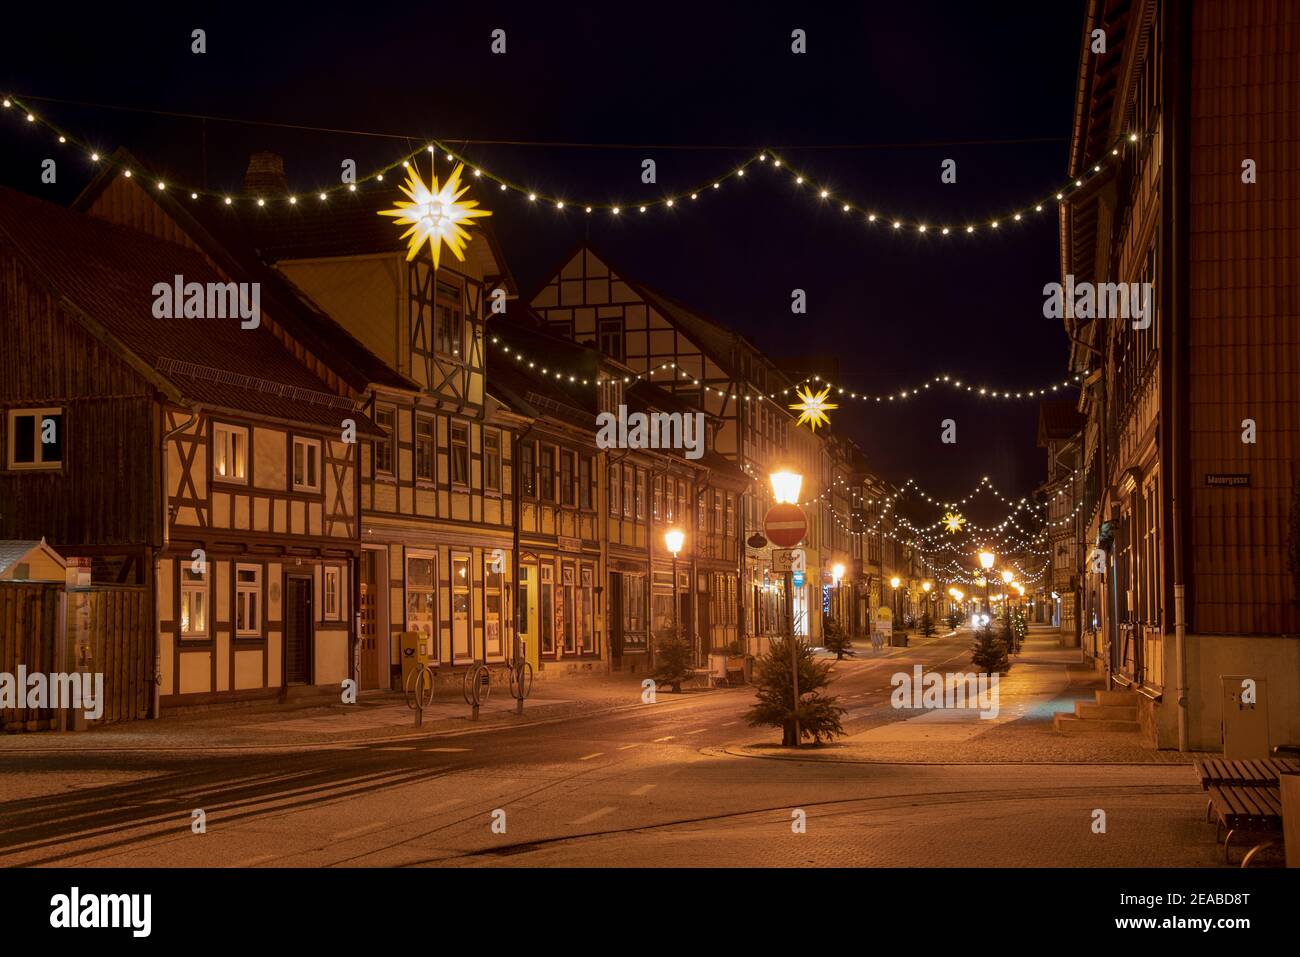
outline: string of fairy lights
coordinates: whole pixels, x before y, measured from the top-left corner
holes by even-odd
[[[703,198],[722,189],[724,184],[746,181],[747,173],[767,170],[771,176],[785,177],[794,188],[822,203],[887,232],[947,236],[995,235],[1041,214],[1055,203],[1065,203],[1073,192],[1083,189],[1089,179],[1102,173],[1106,164],[1120,158],[1122,148],[1142,138],[1135,132],[1117,138],[1106,156],[1086,173],[1000,215],[938,225],[922,217],[897,214],[842,196],[771,149],[764,149],[689,188],[641,200],[621,201],[571,198],[530,187],[474,161],[440,140],[430,139],[388,163],[356,176],[354,181],[322,188],[302,189],[280,196],[236,190],[221,191],[151,176],[153,188],[188,194],[192,200],[214,197],[226,205],[249,204],[264,206],[278,203],[292,205],[311,199],[324,203],[333,194],[386,183],[385,176],[400,167],[409,167],[423,152],[450,163],[463,163],[474,181],[495,186],[498,193],[518,195],[531,205],[547,206],[559,213],[578,210],[587,215],[600,213],[619,218],[634,218],[652,211],[666,212],[695,205]],[[51,130],[60,145],[71,145],[81,150],[91,163],[120,167],[124,176],[150,175],[148,170],[91,145],[54,122],[13,93],[0,100],[4,110],[14,110],[29,124]]]
[[[940,374],[916,387],[893,393],[873,394],[848,390],[816,375],[803,380],[791,389],[784,390],[786,395],[810,383],[816,388],[826,387],[838,398],[847,398],[865,402],[885,403],[905,400],[922,395],[936,387],[946,387],[956,391],[988,398],[1013,399],[1037,399],[1078,385],[1088,376],[1088,369],[1080,373],[1059,382],[1037,389],[1012,390],[1007,388],[993,388],[983,385],[976,385],[949,374]]]

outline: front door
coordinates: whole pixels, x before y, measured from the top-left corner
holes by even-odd
[[[364,691],[388,686],[387,666],[381,670],[379,632],[379,579],[378,568],[380,553],[370,548],[362,551],[360,594],[360,686]]]
[[[710,610],[711,595],[708,587],[711,581],[718,581],[711,576],[701,575],[697,578],[701,586],[697,592],[699,649],[699,656],[698,660],[701,665],[706,664],[708,660],[708,655],[713,649]]]
[[[311,577],[295,577],[286,578],[286,595],[284,617],[284,667],[286,684],[306,684],[311,682],[311,666],[310,655],[313,613],[312,591],[313,585]]]

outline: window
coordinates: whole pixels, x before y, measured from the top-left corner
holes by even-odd
[[[208,589],[205,572],[197,572],[193,570],[193,563],[187,560],[181,562],[181,597],[180,612],[181,624],[180,629],[182,638],[206,638],[208,634]]]
[[[601,352],[610,357],[620,361],[624,361],[622,320],[616,319],[606,319],[599,322],[598,341],[598,347]]]
[[[662,520],[663,488],[663,476],[656,474],[653,480],[652,519],[657,522]]]
[[[247,473],[248,429],[214,422],[213,431],[213,478],[222,481],[247,483]]]
[[[520,447],[521,460],[520,465],[520,479],[522,494],[530,497],[535,496],[536,483],[535,468],[535,442],[524,442]]]
[[[453,554],[451,561],[451,594],[452,610],[451,623],[453,654],[455,660],[461,660],[473,657],[471,645],[472,625],[471,609],[472,605],[471,590],[470,557]]]
[[[342,569],[338,566],[323,566],[323,620],[330,621],[337,621],[342,619]]]
[[[644,643],[645,621],[645,575],[623,575],[622,603],[623,607],[623,624],[625,645],[628,641],[628,633],[634,633],[633,643]]]
[[[484,557],[484,597],[485,617],[484,630],[487,656],[491,658],[503,656],[503,637],[501,632],[502,610],[502,571],[488,552]]]
[[[590,509],[592,505],[592,459],[587,456],[580,456],[579,461],[578,491],[579,499],[579,507],[583,509]]]
[[[374,461],[376,473],[392,475],[394,471],[394,445],[396,436],[395,421],[395,409],[378,405],[376,409],[375,420],[376,424],[387,433],[385,438],[373,440]]]
[[[727,536],[734,536],[735,532],[735,498],[734,494],[728,493],[726,497],[725,512],[725,532]]]
[[[584,654],[591,654],[595,652],[594,620],[594,598],[593,587],[594,573],[591,566],[584,565],[581,570],[579,606],[579,620],[578,635],[580,643],[579,651]]]
[[[714,506],[713,525],[710,530],[713,534],[718,535],[722,534],[724,530],[724,516],[723,493],[716,489],[713,494],[714,500]]]
[[[575,654],[577,650],[576,641],[576,616],[575,569],[571,564],[565,564],[562,569],[562,584],[560,608],[560,619],[563,636],[565,654]]]
[[[576,452],[564,450],[561,453],[561,469],[560,480],[562,504],[572,507],[575,503],[574,468],[575,470]]]
[[[666,493],[665,497],[666,509],[665,521],[670,524],[674,522],[675,509],[674,505],[675,487],[675,479],[671,477],[665,478],[666,488]]]
[[[635,498],[634,471],[633,466],[623,466],[623,518],[631,519],[634,515]]]
[[[408,555],[406,583],[407,607],[407,630],[420,632],[434,638],[436,625],[435,602],[436,583],[433,556]],[[435,639],[430,650],[436,659],[439,652],[439,643]]]
[[[483,473],[484,489],[492,491],[501,491],[501,448],[500,433],[494,430],[485,430],[483,434]]]
[[[62,408],[57,408],[10,410],[8,421],[8,468],[13,469],[61,469],[63,458]]]
[[[647,475],[645,470],[638,469],[636,474],[637,478],[635,510],[637,519],[642,520],[645,518],[646,500],[646,491]]]
[[[540,448],[539,465],[539,498],[548,502],[556,502],[555,475],[555,457],[556,449],[552,446],[543,444]]]
[[[469,479],[469,434],[468,425],[453,423],[451,427],[451,480],[454,485],[468,485]]]
[[[261,566],[254,565],[236,564],[235,569],[235,636],[260,636],[261,628]]]
[[[547,563],[540,567],[540,591],[539,616],[541,635],[540,650],[542,654],[553,655],[555,650],[553,625],[554,599],[553,567]]]
[[[435,423],[433,419],[425,416],[416,416],[415,423],[415,467],[416,479],[427,482],[435,482]]]
[[[435,350],[445,355],[459,357],[461,353],[463,324],[462,319],[460,289],[454,284],[438,280],[436,290],[435,315]]]
[[[293,437],[293,490],[320,491],[320,477],[319,473],[321,445],[320,440],[297,437]]]
[[[687,501],[688,491],[687,483],[683,480],[677,481],[678,503],[678,519],[684,526],[690,521],[690,514]]]
[[[609,481],[610,515],[617,517],[620,513],[620,480],[621,470],[619,464],[611,464],[609,467]]]

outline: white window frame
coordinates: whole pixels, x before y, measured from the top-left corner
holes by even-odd
[[[66,429],[66,411],[61,407],[41,407],[39,408],[18,408],[9,410],[7,420],[6,463],[9,470],[34,470],[53,471],[63,469],[63,458],[56,462],[46,462],[41,459],[41,451],[43,447],[40,437],[45,417],[53,413],[60,417],[59,429]],[[16,419],[29,416],[35,418],[34,452],[38,461],[28,462],[16,462]],[[61,437],[60,444],[63,448],[62,454],[66,456],[66,446]]]
[[[249,428],[223,423],[213,423],[212,456],[212,476],[214,481],[235,484],[248,484]],[[237,461],[241,467],[242,475],[223,475],[218,472],[217,466],[224,439],[232,440],[231,444],[225,447],[228,460],[234,456],[234,438],[240,438],[242,445]]]
[[[210,635],[211,611],[210,591],[207,570],[198,574],[198,579],[187,579],[187,575],[192,573],[190,560],[183,559],[178,562],[178,576],[180,583],[180,615],[176,625],[182,640],[207,640]],[[187,628],[185,624],[186,595],[196,593],[202,601],[204,626],[201,631]]]
[[[335,565],[325,565],[322,569],[322,603],[323,615],[322,620],[329,621],[338,621],[342,619],[342,587],[343,579],[341,566]],[[334,578],[333,599],[331,608],[331,602],[330,579]]]
[[[322,444],[320,439],[294,435],[292,439],[292,456],[290,466],[290,473],[291,483],[293,491],[316,492],[321,491],[322,453]],[[301,445],[309,449],[314,449],[316,463],[315,476],[316,480],[313,485],[306,482],[300,483],[297,478],[297,449]]]
[[[263,611],[262,566],[258,565],[236,563],[234,567],[234,583],[235,605],[234,621],[236,637],[261,637],[262,633]],[[238,623],[241,605],[245,612],[245,621],[253,620],[253,625],[240,627]],[[240,572],[253,572],[254,580],[250,583],[240,582]],[[250,597],[255,604],[252,617],[248,615],[248,608],[245,603]]]

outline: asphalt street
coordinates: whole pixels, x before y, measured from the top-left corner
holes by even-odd
[[[743,719],[754,690],[741,688],[706,693],[660,694],[653,704],[534,725],[301,750],[0,753],[0,865],[88,866],[796,866],[1208,866],[1223,860],[1203,819],[1204,802],[1186,767],[1179,765],[825,763],[772,748],[770,754],[738,753],[740,746],[779,741],[779,730],[749,728]],[[969,635],[964,632],[839,662],[831,690],[849,711],[844,724],[850,734],[914,716],[890,705],[890,675],[914,666],[953,670],[968,662]],[[1097,808],[1106,811],[1106,833],[1093,827]]]

